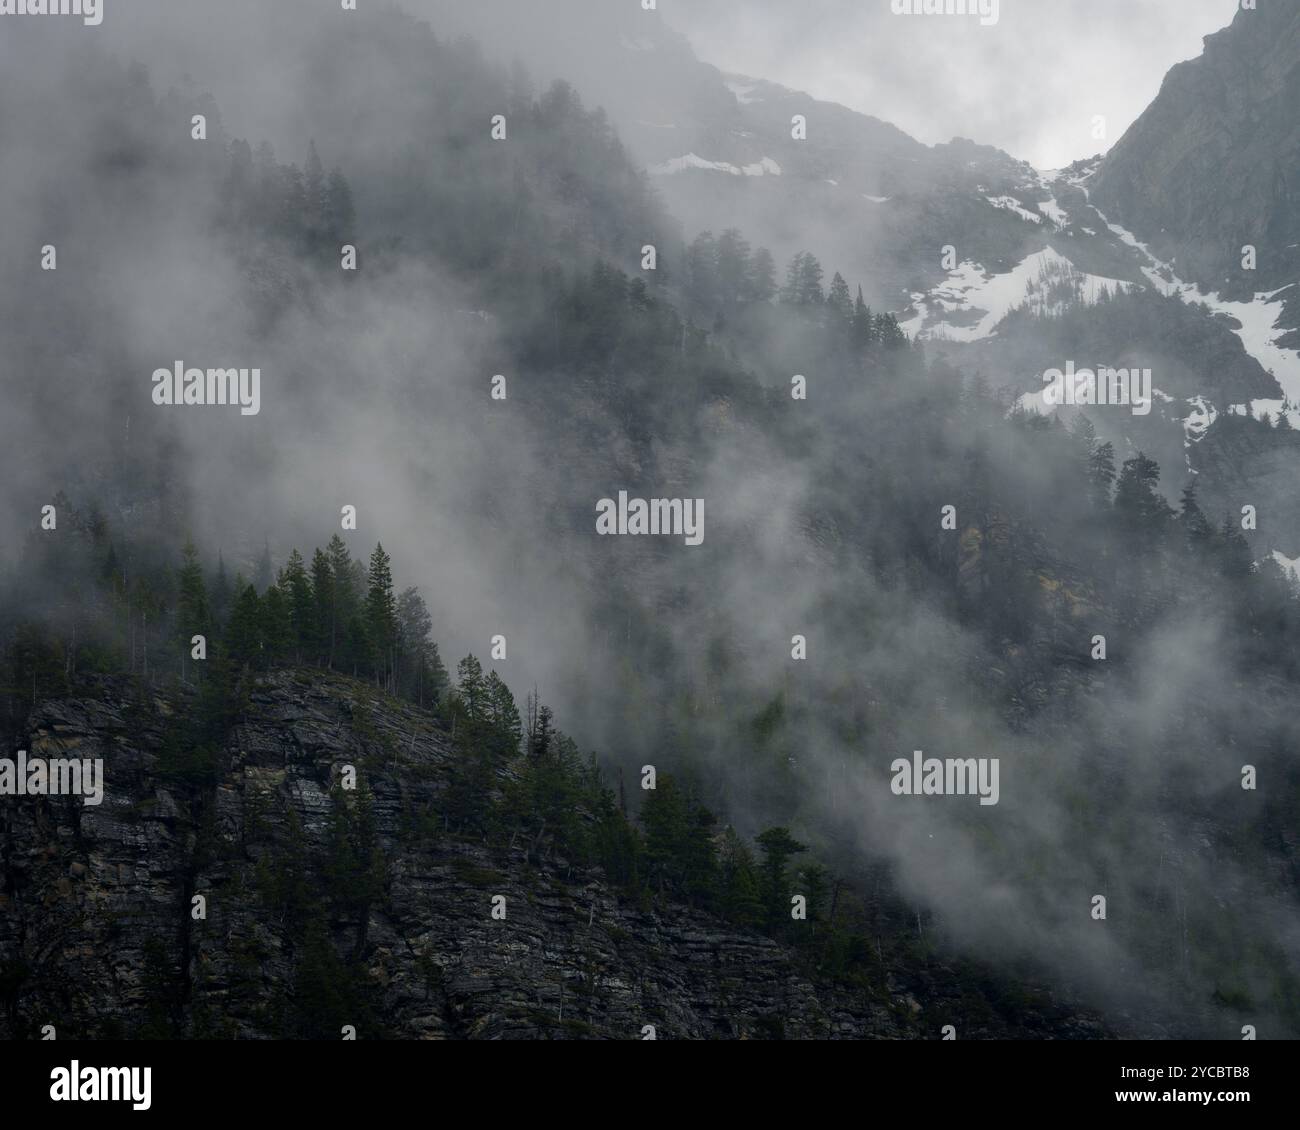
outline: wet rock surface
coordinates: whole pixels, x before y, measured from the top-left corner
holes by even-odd
[[[886,960],[877,983],[847,985],[811,976],[788,947],[683,905],[642,905],[590,871],[511,842],[492,844],[441,829],[427,816],[446,781],[452,743],[434,717],[355,681],[319,672],[287,671],[264,676],[253,689],[220,757],[218,779],[199,789],[164,772],[168,723],[193,707],[192,691],[141,691],[123,678],[85,680],[69,698],[38,703],[27,727],[29,755],[104,758],[105,794],[101,806],[85,806],[79,797],[7,798],[0,812],[0,966],[4,993],[0,1037],[33,1039],[49,1023],[62,1039],[155,1036],[274,1038],[285,1036],[305,997],[327,996],[330,1024],[355,1006],[358,1038],[642,1038],[650,1025],[658,1038],[938,1038],[942,1024],[955,1023],[963,1037],[1090,1038],[1107,1034],[1097,1021],[1049,1003],[1005,1015],[964,976],[934,961],[910,970]],[[336,807],[348,795],[334,787],[350,765],[363,787],[378,865],[362,876],[338,861]],[[492,917],[493,898],[504,898],[505,919]]]

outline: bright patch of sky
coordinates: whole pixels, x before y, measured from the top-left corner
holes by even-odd
[[[888,0],[702,0],[661,0],[659,8],[666,20],[688,36],[701,58],[727,71],[769,80],[880,118],[933,145],[960,136],[999,147],[1039,168],[1060,168],[1109,148],[1154,98],[1170,66],[1201,54],[1203,37],[1229,24],[1238,8],[1237,0],[1001,0],[997,25],[981,27],[978,17],[893,15]],[[1094,117],[1105,117],[1106,138],[1093,137]]]

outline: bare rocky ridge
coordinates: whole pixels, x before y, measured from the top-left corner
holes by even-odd
[[[359,1038],[641,1038],[643,1026],[654,1025],[658,1038],[938,1038],[942,1024],[954,1023],[963,1037],[1096,1038],[1103,1026],[1028,990],[932,960],[904,964],[886,937],[880,982],[849,987],[811,977],[793,952],[764,935],[745,932],[686,906],[638,906],[602,878],[517,842],[488,844],[446,833],[420,813],[446,784],[451,745],[436,718],[360,683],[323,672],[283,671],[263,677],[231,732],[216,781],[203,788],[168,779],[165,768],[169,724],[192,705],[190,692],[141,691],[127,679],[100,677],[82,683],[72,697],[37,704],[26,744],[31,756],[103,757],[107,790],[101,807],[85,807],[79,798],[6,798],[0,810],[0,989],[0,1037],[38,1039],[41,1026],[53,1023],[60,1038],[167,1035],[260,1038],[280,1037],[322,969],[336,982],[315,1015],[328,1039],[352,1008]],[[348,803],[369,808],[382,866],[373,898],[337,852],[332,785],[350,763],[363,786]],[[296,896],[321,911],[322,938],[294,926]],[[507,920],[490,917],[493,895],[506,897]],[[206,896],[206,920],[191,919],[194,895]],[[997,1011],[1001,1001],[1017,1018],[1011,1024]]]
[[[1295,180],[1300,159],[1300,128],[1295,111],[1300,98],[1300,6],[1283,3],[1239,11],[1230,27],[1206,37],[1204,54],[1171,68],[1156,99],[1105,157],[1093,185],[1092,198],[1110,218],[1128,227],[1187,278],[1232,298],[1244,299],[1294,283],[1300,272],[1300,188]],[[1259,248],[1258,271],[1242,271],[1240,248],[1249,242]],[[1294,306],[1286,325],[1300,325]]]

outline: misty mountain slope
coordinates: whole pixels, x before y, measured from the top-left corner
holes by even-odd
[[[395,8],[374,13],[359,30],[344,24],[325,25],[302,50],[303,83],[294,91],[296,116],[304,135],[315,138],[324,155],[347,156],[372,237],[419,254],[427,247],[451,266],[469,270],[500,266],[508,248],[517,265],[544,254],[584,257],[598,251],[625,265],[639,260],[642,243],[666,242],[665,223],[638,171],[599,110],[584,110],[570,87],[562,84],[543,91],[537,101],[526,74],[489,66],[475,43],[441,41],[426,24]],[[494,114],[505,117],[506,139],[491,137]],[[473,231],[472,251],[456,241]],[[481,234],[495,232],[495,246],[484,246]],[[343,56],[352,61],[345,73],[333,62]]]
[[[7,500],[21,529],[4,603],[6,709],[13,721],[63,695],[69,669],[125,674],[163,697],[184,658],[179,563],[186,533],[251,577],[263,546],[272,560],[245,605],[273,606],[274,573],[300,530],[337,529],[341,504],[357,504],[362,525],[341,535],[355,548],[380,535],[427,597],[448,655],[482,651],[498,631],[510,640],[501,673],[518,686],[540,685],[585,743],[632,781],[645,763],[697,777],[701,794],[744,834],[787,826],[861,896],[884,869],[924,944],[989,962],[999,980],[1019,969],[1100,1007],[1119,1029],[1222,1037],[1248,1022],[1289,1034],[1300,1024],[1295,890],[1297,598],[1278,571],[1253,567],[1243,533],[1193,496],[1169,510],[1182,459],[1151,461],[1072,420],[1029,418],[992,390],[1001,374],[964,372],[856,305],[847,285],[828,295],[805,258],[793,293],[777,301],[735,288],[697,300],[670,254],[666,279],[639,269],[640,232],[659,214],[613,134],[563,86],[532,96],[516,83],[509,141],[491,141],[488,116],[421,68],[443,40],[392,14],[347,41],[371,65],[341,74],[329,68],[340,40],[277,39],[295,63],[285,100],[307,112],[300,141],[354,186],[362,272],[340,279],[334,246],[342,234],[297,205],[312,173],[252,152],[253,181],[235,145],[210,175],[216,197],[171,194],[167,163],[138,162],[136,188],[152,183],[198,237],[178,248],[208,265],[201,278],[163,247],[151,272],[129,240],[98,290],[79,270],[59,274],[86,314],[105,321],[103,382],[85,387],[87,419],[15,415],[29,482]],[[1051,198],[1081,232],[1086,202],[1013,162],[1005,178],[929,190],[1008,270],[1053,244]],[[157,412],[147,400],[152,367],[197,346],[263,364],[264,412],[252,420]],[[898,796],[890,789],[893,759],[918,749],[937,756],[999,758],[1004,770],[1000,803]],[[704,541],[600,536],[593,504],[621,491],[704,500]],[[1217,322],[1171,313],[1168,351],[1189,369],[1208,350],[1243,384],[1260,378]],[[447,73],[488,99],[511,98],[511,79],[458,47]],[[1147,278],[1122,238],[1096,228],[1094,274],[1140,284]],[[1073,344],[1105,346],[1100,301],[1078,313],[1049,298],[1043,308]],[[1151,349],[1149,295],[1115,304],[1118,330],[1139,353]],[[21,362],[60,380],[60,322],[41,323]],[[686,168],[682,174],[781,195],[777,177]],[[58,532],[34,529],[31,517],[53,496],[64,516]],[[384,134],[387,99],[415,98],[416,112]],[[1050,351],[1025,316],[1011,319],[1025,353]],[[725,261],[748,279],[766,232]],[[946,156],[1002,167],[1000,157],[954,145]],[[1104,923],[1088,915],[1098,892],[1116,909]],[[311,709],[311,691],[295,688],[283,710]],[[1240,788],[1243,764],[1260,770],[1261,790]],[[492,374],[507,378],[509,398],[490,399]],[[807,376],[807,400],[792,397],[791,374]],[[502,872],[521,883],[508,847]]]
[[[865,290],[869,304],[900,311],[905,332],[943,341],[981,341],[1014,332],[1001,326],[1005,316],[1022,307],[1044,315],[1132,288],[1171,289],[1158,273],[1169,274],[1125,229],[1113,227],[1090,200],[1093,166],[1042,175],[996,150],[960,141],[930,148],[873,119],[760,80],[718,73],[696,59],[682,39],[651,20],[632,36],[633,14],[593,32],[620,63],[617,88],[588,63],[597,96],[630,108],[615,113],[634,153],[645,162],[664,201],[689,233],[736,226],[783,257],[809,249]],[[1190,337],[1223,342],[1210,351],[1181,345],[1175,351],[1135,336],[1121,321],[1092,335],[1092,364],[1145,357],[1156,371],[1155,386],[1175,403],[1159,406],[1156,433],[1131,419],[1116,421],[1095,413],[1098,426],[1130,450],[1148,446],[1166,467],[1185,460],[1197,471],[1188,443],[1232,404],[1254,405],[1252,412],[1280,410],[1294,383],[1277,384],[1300,359],[1277,359],[1265,336],[1248,325],[1233,344],[1215,326],[1192,327]],[[1038,349],[1031,333],[1027,356],[1008,359],[998,347],[957,363],[1024,391],[1035,391],[1043,371],[1073,355]],[[1254,539],[1258,554],[1300,548],[1300,518],[1286,493],[1266,486],[1276,476],[1240,467],[1227,472],[1230,480],[1264,482],[1254,504],[1270,511],[1270,541]],[[1187,342],[1188,318],[1159,317],[1155,338]],[[1289,127],[1280,117],[1257,125],[1263,143],[1286,151],[1286,141],[1268,134]],[[788,126],[795,113],[817,124],[806,143],[791,140]],[[1215,504],[1240,503],[1232,489],[1216,483],[1205,488]],[[937,263],[950,246],[961,266],[946,274]],[[1211,295],[1211,310],[1233,320],[1246,312],[1219,305]],[[1284,36],[1271,57],[1282,59],[1288,49]]]
[[[880,955],[872,978],[849,986],[812,972],[795,949],[677,902],[640,905],[595,869],[524,837],[494,843],[444,826],[439,815],[454,778],[452,745],[441,722],[351,679],[287,669],[258,682],[233,726],[217,778],[205,789],[178,773],[167,743],[176,712],[193,708],[193,695],[172,690],[139,695],[125,680],[95,679],[33,713],[27,747],[33,756],[103,757],[114,786],[102,807],[82,807],[79,798],[29,799],[3,807],[0,981],[5,991],[0,1036],[25,1039],[52,1023],[61,1038],[334,1038],[350,1023],[360,1038],[479,1039],[564,1038],[640,1039],[651,1024],[659,1039],[938,1038],[942,1024],[958,1024],[965,1038],[1105,1036],[1096,1018],[1057,1004],[1039,987],[997,984],[983,969],[924,957],[882,907],[839,907],[842,917],[861,913]],[[355,794],[339,788],[345,765],[354,767],[363,782]],[[191,915],[193,897],[206,899],[202,917]],[[496,897],[504,898],[505,919],[492,915]]]
[[[976,263],[963,263],[942,286],[912,297],[919,314],[903,323],[905,331],[928,339],[965,370],[998,375],[1010,388],[1026,393],[1024,404],[1042,411],[1037,395],[1045,371],[1073,360],[1078,368],[1102,365],[1150,367],[1157,400],[1150,415],[1139,419],[1126,410],[1090,409],[1089,413],[1100,432],[1128,450],[1146,449],[1166,468],[1181,464],[1201,478],[1203,500],[1234,514],[1247,502],[1268,515],[1267,529],[1250,532],[1258,556],[1300,545],[1300,516],[1286,482],[1298,472],[1287,437],[1261,443],[1271,452],[1256,469],[1253,448],[1218,443],[1214,459],[1198,461],[1198,444],[1222,417],[1234,413],[1275,421],[1285,414],[1288,430],[1300,423],[1295,401],[1300,391],[1300,355],[1286,347],[1282,331],[1289,288],[1248,301],[1231,301],[1186,282],[1146,244],[1100,211],[1091,194],[1099,163],[1090,161],[1038,178],[1052,199],[1038,202],[1052,231],[1046,248],[1004,276],[985,272]],[[1083,337],[1073,328],[1091,326]]]
[[[872,307],[902,311],[911,293],[940,279],[942,246],[952,243],[993,270],[1008,270],[1043,243],[1029,225],[989,201],[1037,186],[1032,169],[995,148],[960,139],[931,148],[884,121],[755,77],[728,74],[700,60],[683,36],[671,28],[671,13],[572,0],[550,8],[518,11],[504,0],[493,0],[469,8],[449,2],[432,5],[444,25],[476,33],[502,61],[540,56],[608,112],[635,158],[650,171],[655,188],[690,238],[702,231],[737,227],[785,261],[798,251],[812,251],[829,269],[861,283]],[[791,137],[795,114],[807,120],[806,141]],[[565,35],[575,21],[584,29],[580,39]]]
[[[1239,14],[1241,46],[1220,51],[1213,36],[1211,62],[1180,64],[1150,112],[1151,127],[1139,121],[1094,176],[1094,165],[1043,175],[990,148],[959,142],[930,149],[881,122],[757,79],[715,72],[661,22],[626,11],[592,27],[592,40],[605,46],[573,65],[589,77],[594,96],[611,102],[634,153],[647,164],[665,201],[691,232],[737,226],[784,257],[807,248],[864,289],[871,304],[899,311],[907,332],[948,340],[981,340],[995,334],[1003,316],[1021,305],[1041,311],[1057,274],[1070,273],[1078,302],[1137,286],[1169,291],[1168,268],[1119,227],[1130,199],[1115,189],[1120,164],[1135,168],[1147,152],[1180,152],[1177,141],[1156,143],[1144,134],[1174,135],[1173,115],[1203,153],[1219,143],[1205,141],[1202,116],[1214,113],[1233,149],[1214,159],[1252,168],[1261,193],[1233,194],[1233,208],[1251,209],[1273,249],[1269,267],[1243,295],[1228,280],[1213,286],[1231,298],[1275,293],[1275,306],[1256,312],[1210,299],[1212,311],[1235,321],[1245,350],[1197,354],[1193,371],[1157,350],[1158,387],[1178,402],[1160,411],[1170,425],[1153,441],[1167,466],[1177,457],[1180,429],[1199,433],[1215,415],[1238,403],[1275,414],[1295,392],[1296,355],[1278,356],[1296,293],[1294,264],[1285,173],[1293,147],[1294,116],[1288,112],[1296,62],[1294,13],[1274,11],[1261,22]],[[1218,225],[1223,212],[1213,200],[1178,196],[1232,183],[1210,166],[1175,166],[1143,163],[1143,184],[1164,184],[1182,212]],[[1260,497],[1272,516],[1272,534],[1292,553],[1300,543],[1300,526],[1286,495],[1268,488]],[[1100,346],[1100,356],[1141,356],[1141,346],[1119,326]],[[1265,60],[1243,98],[1231,77],[1251,69],[1257,53],[1250,43],[1266,41]],[[790,140],[788,124],[796,112],[818,124],[806,143]],[[1218,92],[1181,76],[1216,67],[1225,70]],[[936,265],[943,247],[952,246],[962,266],[945,278]],[[1121,439],[1140,446],[1149,440],[1125,420]],[[618,59],[616,84],[592,59]],[[1105,218],[1088,196],[1094,186],[1101,206],[1119,210]],[[1168,319],[1161,334],[1179,333],[1180,319]],[[981,357],[974,364],[995,372],[997,360]],[[1142,219],[1143,239],[1156,230],[1146,215]],[[1257,479],[1248,468],[1237,468],[1233,478]],[[1252,161],[1247,144],[1268,154]],[[1226,501],[1230,493],[1213,486],[1209,492]],[[1178,229],[1167,214],[1157,226]],[[1236,249],[1232,277],[1242,276]],[[1177,267],[1177,248],[1163,256]],[[1277,546],[1258,542],[1261,555]],[[1069,300],[1058,294],[1049,308]],[[1195,336],[1215,336],[1209,326]]]
[[[449,24],[485,33],[503,57],[536,36],[552,66],[557,58],[610,113],[690,238],[695,232],[736,226],[783,258],[810,249],[832,270],[863,286],[870,305],[900,312],[909,333],[959,340],[984,339],[1014,306],[1036,303],[1032,290],[1041,271],[1065,269],[1079,274],[1084,298],[1132,285],[1168,287],[1151,274],[1178,257],[1174,248],[1153,260],[1126,229],[1112,227],[1088,200],[1089,185],[1098,186],[1103,208],[1116,204],[1117,162],[1135,168],[1143,153],[1165,151],[1144,139],[1140,120],[1095,177],[1093,164],[1043,175],[989,147],[958,141],[946,146],[925,147],[878,120],[751,77],[724,74],[697,59],[687,42],[669,27],[670,16],[609,7],[598,12],[575,0],[556,18],[518,14],[502,1],[470,14],[448,5],[438,11]],[[1284,333],[1296,292],[1278,289],[1296,280],[1284,248],[1300,246],[1290,235],[1285,171],[1294,145],[1287,87],[1296,67],[1293,13],[1274,10],[1256,22],[1242,12],[1212,60],[1179,65],[1148,115],[1169,117],[1150,129],[1172,135],[1175,115],[1194,140],[1201,114],[1217,114],[1221,139],[1231,139],[1264,195],[1236,194],[1234,207],[1252,209],[1274,252],[1255,289],[1239,295],[1227,281],[1207,280],[1228,298],[1275,292],[1277,309],[1256,313],[1213,304],[1229,317],[1269,321],[1241,332],[1248,352],[1267,369],[1279,369],[1269,342],[1273,317]],[[1182,169],[1145,164],[1143,184],[1169,183],[1170,197],[1233,183],[1210,167]],[[1212,377],[1187,395],[1208,397],[1224,412],[1231,402],[1281,406],[1277,388],[1251,382],[1251,400],[1219,402]],[[1187,200],[1178,207],[1214,224],[1222,212],[1212,200]],[[820,124],[805,143],[790,139],[790,117],[797,112]],[[1245,87],[1228,81],[1248,71],[1263,41],[1266,63]],[[580,46],[563,42],[563,28],[580,17],[587,32]],[[938,267],[943,248],[952,247],[961,267],[948,273]],[[1180,77],[1211,72],[1223,71],[1216,87]],[[1250,163],[1243,146],[1267,147],[1268,158]],[[1220,143],[1199,140],[1200,153]],[[1234,248],[1234,278],[1243,274]],[[1157,226],[1177,230],[1168,215]],[[1156,230],[1144,222],[1141,239]],[[1285,364],[1300,366],[1293,352]]]
[[[61,271],[34,273],[40,297],[29,318],[5,323],[7,353],[47,372],[18,391],[24,411],[87,437],[64,490],[105,489],[115,508],[157,507],[160,528],[180,529],[184,483],[166,470],[186,441],[220,436],[247,466],[267,469],[278,457],[265,438],[277,418],[293,413],[322,429],[347,426],[324,405],[294,397],[309,385],[384,370],[393,377],[381,401],[408,404],[429,398],[427,357],[440,372],[501,366],[497,329],[506,314],[531,322],[535,300],[567,257],[600,253],[630,263],[665,222],[611,133],[562,86],[550,91],[513,119],[514,148],[493,142],[477,106],[506,99],[507,80],[470,55],[442,46],[424,26],[395,11],[367,26],[367,35],[339,40],[327,32],[304,50],[305,104],[319,107],[319,141],[304,133],[297,152],[280,160],[266,143],[233,141],[208,97],[152,93],[143,67],[125,68],[94,48],[79,51],[78,66],[66,83],[49,73],[40,50],[21,50],[22,36],[4,41],[6,106],[18,104],[18,92],[70,91],[94,109],[90,122],[68,121],[66,148],[44,161],[40,122],[10,114],[0,121],[5,147],[16,157],[0,173],[12,197],[32,204],[40,239],[60,249]],[[259,362],[269,378],[263,415],[237,421],[164,416],[148,400],[148,373],[177,359]],[[410,343],[390,352],[363,331],[386,300],[338,270],[340,246],[356,239],[361,263],[392,289],[417,284],[426,300],[421,324],[404,322]],[[48,440],[10,415],[15,475],[6,503],[27,508],[47,493]],[[345,46],[390,59],[390,65],[349,72],[364,91],[330,82],[329,64]],[[29,276],[33,245],[6,232],[0,243],[10,277]],[[411,109],[388,148],[375,128],[395,105]],[[336,327],[336,338],[304,340],[303,312]],[[208,115],[208,139],[200,143],[179,126],[200,110]],[[21,28],[33,49],[53,42],[44,26]],[[439,121],[445,133],[421,146],[421,121]],[[349,179],[328,174],[344,150],[353,158]],[[459,382],[444,391],[465,405],[473,394]],[[240,548],[254,555],[263,537],[253,533]],[[232,461],[216,458],[213,476]],[[439,79],[427,81],[431,57]],[[480,308],[495,303],[495,321]]]
[[[578,3],[586,32],[581,46],[559,42],[565,20],[493,9],[441,12],[446,21],[516,45],[534,35],[549,46],[541,54],[564,59],[592,98],[609,107],[633,154],[649,168],[657,190],[688,236],[697,231],[737,227],[784,259],[808,249],[864,289],[870,305],[902,310],[906,332],[956,340],[988,338],[1004,315],[1021,304],[1036,306],[1055,281],[1042,282],[1044,272],[1072,274],[1082,301],[1093,301],[1099,291],[1150,285],[1148,258],[1104,221],[1087,199],[1087,170],[1043,175],[991,148],[960,141],[931,149],[882,122],[772,84],[720,72],[697,59],[687,42],[654,13],[609,8],[597,13]],[[1175,417],[1157,442],[1165,465],[1176,455],[1179,428],[1198,427],[1205,416],[1201,404],[1278,403],[1278,387],[1258,372],[1242,382],[1228,381],[1212,357],[1202,357],[1203,380],[1194,381],[1162,369],[1163,391],[1180,402],[1161,413]],[[796,112],[818,123],[807,142],[792,141],[788,123]],[[946,278],[937,261],[951,246],[962,266]],[[1106,351],[1125,355],[1133,344],[1119,332]],[[1244,336],[1255,359],[1272,368],[1272,358]],[[1278,517],[1274,529],[1291,531],[1291,519]],[[1286,535],[1287,546],[1300,536],[1299,529]]]
[[[1086,180],[1091,200],[1144,259],[1143,271],[1152,287],[1208,304],[1280,384],[1280,392],[1244,400],[1206,389],[1206,407],[1198,407],[1200,434],[1231,412],[1300,421],[1296,408],[1300,395],[1300,206],[1294,181],[1300,162],[1300,140],[1294,108],[1300,97],[1300,12],[1289,4],[1239,11],[1230,26],[1206,38],[1203,55],[1171,69],[1156,99]],[[1292,555],[1300,545],[1300,526],[1292,486],[1300,468],[1287,436],[1243,446],[1243,430],[1192,452],[1192,467],[1205,473],[1208,491],[1224,502],[1250,502],[1268,517],[1268,530],[1251,540],[1261,557],[1276,549]],[[1255,249],[1254,269],[1244,269],[1247,244]]]
[[[1051,305],[1035,305],[1032,301],[1007,313],[992,336],[967,343],[949,343],[942,337],[931,338],[931,348],[965,370],[996,378],[1026,410],[1063,415],[1067,422],[1085,411],[1100,435],[1124,452],[1145,451],[1165,469],[1164,491],[1173,504],[1186,477],[1197,474],[1203,501],[1216,514],[1238,510],[1247,497],[1223,490],[1219,465],[1205,466],[1199,445],[1218,417],[1211,405],[1241,403],[1277,395],[1277,385],[1226,323],[1195,303],[1140,287],[1086,301],[1077,275],[1067,267],[1044,275],[1038,293],[1055,297]],[[1152,402],[1149,412],[1137,415],[1128,407],[1086,409],[1043,405],[1044,371],[1064,368],[1069,360],[1079,369],[1106,366],[1151,368]],[[1271,533],[1300,528],[1289,498],[1277,492],[1257,495],[1269,507]]]

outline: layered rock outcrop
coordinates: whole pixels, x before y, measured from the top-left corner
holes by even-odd
[[[1058,1007],[1016,1009],[1014,1024],[1003,1019],[970,983],[933,961],[922,968],[890,968],[891,939],[879,983],[848,986],[811,976],[787,947],[682,905],[644,904],[612,887],[601,875],[512,841],[493,844],[449,833],[432,815],[453,754],[449,736],[434,717],[352,680],[316,671],[279,671],[263,677],[249,695],[207,780],[175,770],[174,724],[195,706],[193,691],[142,690],[124,678],[86,680],[67,698],[38,703],[28,723],[30,756],[103,758],[106,787],[102,805],[86,807],[78,797],[7,797],[0,806],[0,988],[0,1037],[34,1038],[49,1024],[60,1038],[171,1036],[267,1039],[303,1033],[338,1039],[349,1022],[361,1038],[642,1038],[650,1025],[658,1038],[938,1038],[943,1023],[962,1025],[964,1035],[1097,1036],[1100,1025]],[[357,773],[357,791],[337,787],[348,766]]]

